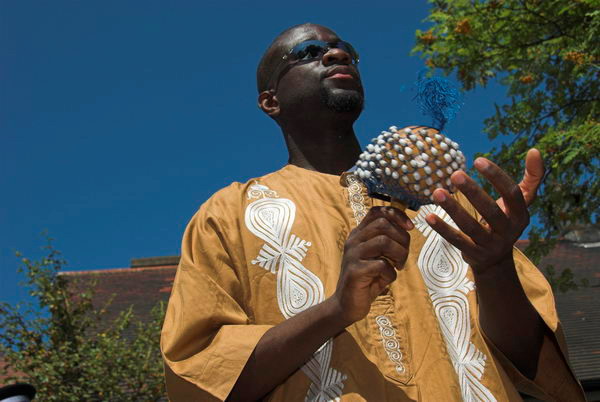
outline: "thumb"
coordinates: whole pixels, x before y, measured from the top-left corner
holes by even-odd
[[[543,162],[540,151],[532,147],[527,153],[525,163],[525,171],[523,179],[519,184],[524,197],[525,201],[528,206],[535,200],[536,194],[544,176],[545,171]]]

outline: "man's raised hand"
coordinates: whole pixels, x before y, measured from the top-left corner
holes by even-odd
[[[505,172],[492,162],[484,158],[478,158],[474,164],[476,168],[498,191],[502,197],[503,205],[497,203],[463,171],[454,172],[451,179],[455,186],[465,195],[487,223],[480,223],[474,218],[448,194],[447,190],[437,189],[434,193],[434,199],[452,218],[460,230],[455,229],[433,214],[428,215],[426,219],[431,227],[462,252],[463,259],[473,267],[475,274],[479,274],[492,267],[502,265],[507,262],[512,262],[512,250],[515,242],[529,223],[529,215],[524,195],[521,187],[515,183]]]
[[[405,213],[395,208],[389,207],[372,207],[359,226],[350,233],[345,245],[340,276],[334,297],[339,305],[340,313],[349,324],[361,319],[366,316],[374,299],[392,282],[397,278],[396,269],[403,269],[408,253],[410,237],[407,231],[415,227]]]

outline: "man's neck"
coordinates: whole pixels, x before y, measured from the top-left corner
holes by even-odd
[[[305,127],[295,130],[287,128],[283,131],[289,154],[289,163],[299,167],[324,173],[339,175],[352,167],[358,158],[361,151],[360,146],[351,125],[350,126],[327,128]]]

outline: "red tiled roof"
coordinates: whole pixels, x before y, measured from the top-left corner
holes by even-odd
[[[89,286],[90,282],[96,281],[94,303],[97,308],[104,306],[114,296],[107,313],[107,319],[115,318],[121,312],[133,305],[133,310],[136,317],[143,320],[148,319],[151,309],[160,301],[168,301],[177,266],[173,265],[139,268],[123,268],[87,271],[67,271],[59,273],[72,279],[77,289],[82,290]]]

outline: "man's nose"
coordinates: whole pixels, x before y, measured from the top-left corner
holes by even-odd
[[[351,64],[351,58],[350,54],[343,50],[338,48],[330,48],[323,56],[322,63],[326,66],[334,64]]]

